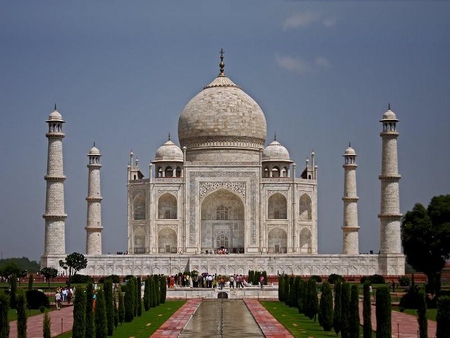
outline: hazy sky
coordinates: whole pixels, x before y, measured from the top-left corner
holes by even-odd
[[[218,75],[219,49],[225,48],[225,73],[258,102],[267,118],[267,145],[277,133],[277,140],[287,147],[300,173],[310,152],[314,150],[319,167],[319,253],[342,253],[343,181],[342,155],[350,141],[357,153],[357,179],[361,252],[379,251],[379,213],[381,158],[380,119],[390,103],[399,120],[399,159],[401,212],[409,211],[417,201],[427,205],[432,196],[450,193],[450,135],[450,3],[397,1],[367,2],[235,1],[162,1],[101,1],[3,1],[0,6],[0,101],[1,107],[0,142],[2,162],[0,169],[0,251],[3,258],[21,256],[38,260],[44,249],[44,221],[47,138],[45,121],[56,102],[65,122],[64,159],[66,210],[66,252],[85,252],[85,240],[87,180],[87,153],[95,141],[102,154],[103,252],[112,252],[127,250],[126,171],[130,149],[138,156],[145,175],[158,147],[166,141],[169,132],[176,143],[178,118],[186,103]]]

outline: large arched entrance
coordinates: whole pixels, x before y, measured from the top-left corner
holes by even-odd
[[[201,247],[202,251],[209,252],[213,251],[217,253],[233,253],[244,252],[244,205],[242,201],[236,194],[224,189],[220,189],[205,198],[201,205]]]
[[[158,244],[159,252],[162,253],[177,253],[177,236],[176,232],[172,229],[168,228],[163,228],[158,234]]]

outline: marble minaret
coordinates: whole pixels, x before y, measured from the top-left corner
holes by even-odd
[[[389,106],[387,110],[380,121],[382,123],[383,129],[380,135],[382,139],[382,165],[381,174],[379,178],[381,182],[381,201],[379,218],[380,220],[380,255],[401,254],[401,234],[400,226],[402,214],[400,213],[399,196],[399,181],[401,177],[398,172],[397,138],[399,134],[396,128],[397,120],[396,116]]]
[[[343,235],[343,254],[355,255],[359,255],[359,237],[358,212],[357,203],[358,201],[356,179],[356,167],[357,169],[356,158],[357,154],[353,148],[350,146],[345,150],[343,167],[345,171],[344,182],[344,195],[342,199],[344,203],[343,226],[342,225]]]
[[[57,110],[55,104],[55,109],[49,116],[47,122],[49,131],[45,134],[48,139],[47,166],[47,173],[45,177],[46,183],[46,197],[45,212],[43,216],[45,220],[45,242],[44,255],[42,260],[43,266],[47,266],[48,256],[53,255],[65,255],[65,221],[67,217],[65,212],[64,189],[64,182],[66,178],[63,172],[63,150],[62,141],[65,136],[62,128],[64,121],[61,114]]]
[[[89,164],[87,165],[89,173],[88,178],[88,196],[86,197],[87,203],[87,211],[86,240],[86,255],[102,255],[102,242],[101,233],[103,229],[101,219],[101,202],[102,200],[100,186],[100,167],[101,169],[100,159],[101,155],[99,149],[95,147],[95,142],[94,145],[90,150],[88,156],[89,160]]]

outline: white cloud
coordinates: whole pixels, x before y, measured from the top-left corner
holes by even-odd
[[[319,67],[326,68],[330,66],[330,63],[328,59],[324,57],[318,56],[320,57],[316,57],[314,61],[315,65]]]
[[[292,15],[285,20],[283,27],[285,30],[290,29],[301,27],[305,27],[318,20],[319,19],[317,14],[311,11],[305,11],[307,12],[297,13],[293,15]]]
[[[328,28],[333,27],[336,25],[337,21],[337,19],[335,18],[325,18],[322,22],[324,26]]]
[[[285,56],[281,56],[277,54],[275,58],[277,63],[280,67],[289,71],[298,73],[299,75],[303,75],[312,71],[312,67],[310,63],[306,62],[300,58],[298,57]]]

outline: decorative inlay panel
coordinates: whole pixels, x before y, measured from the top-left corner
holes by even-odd
[[[245,182],[200,182],[199,191],[199,199],[202,200],[205,195],[210,192],[213,191],[217,190],[221,188],[225,188],[236,193],[242,197],[245,198],[245,194],[246,190]]]

